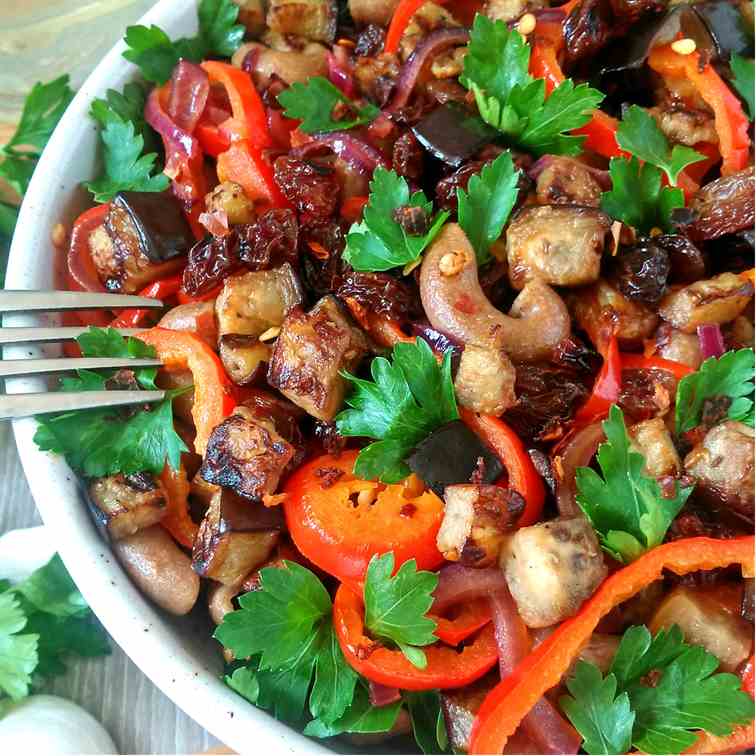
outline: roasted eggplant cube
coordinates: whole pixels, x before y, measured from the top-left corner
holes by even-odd
[[[286,35],[293,35],[303,37],[310,40],[332,44],[335,37],[337,18],[337,9],[335,0],[270,0],[267,15],[267,25],[274,32]]]
[[[236,385],[244,385],[250,383],[260,374],[265,363],[269,361],[271,349],[268,345],[251,336],[227,334],[220,339],[219,355],[226,371]]]
[[[259,500],[263,495],[272,493],[276,490],[282,473],[294,456],[296,450],[276,432],[272,423],[256,418],[249,408],[240,407],[234,413],[215,428],[209,439],[205,458],[199,472],[202,478],[209,483],[227,487],[246,499]]]
[[[421,145],[436,158],[449,165],[457,167],[472,157],[484,146],[494,139],[496,132],[479,118],[458,105],[448,104],[436,108],[411,129]]]
[[[591,596],[606,576],[608,571],[593,528],[584,516],[550,521],[518,529],[502,550],[501,563],[510,590],[523,621],[531,628],[550,627],[575,614],[585,599]]]
[[[462,421],[457,420],[446,424],[436,430],[417,446],[407,460],[410,469],[415,473],[439,496],[443,496],[445,488],[451,485],[470,482],[472,474],[479,470],[478,460],[482,459],[480,483],[492,483],[505,471],[500,460]]]
[[[220,337],[228,334],[258,337],[271,327],[280,327],[289,309],[302,302],[302,291],[298,278],[290,264],[286,263],[279,268],[263,271],[254,271],[226,278],[222,289],[216,300],[216,314]]]
[[[92,512],[99,525],[105,528],[112,539],[117,540],[133,534],[159,522],[166,513],[166,497],[163,489],[149,473],[141,473],[127,476],[120,474],[93,479],[88,488]]]
[[[158,193],[150,192],[129,192],[118,193],[112,202],[112,207],[124,211],[132,223],[139,242],[140,249],[151,262],[156,263],[164,262],[175,257],[186,254],[195,241],[181,206],[176,198],[169,192]]]
[[[192,565],[197,574],[217,581],[225,585],[238,585],[254,569],[267,560],[278,540],[283,524],[283,519],[279,508],[271,508],[239,499],[230,491],[219,490],[214,496],[210,506],[200,526],[193,548]]]
[[[333,297],[323,297],[308,314],[297,308],[290,313],[283,324],[272,354],[268,372],[268,383],[315,418],[328,422],[332,420],[342,405],[346,389],[346,380],[341,376],[342,371],[352,372],[366,353],[368,345],[365,335],[350,322]]]
[[[437,535],[437,547],[447,561],[458,561],[463,565],[479,568],[492,566],[498,562],[499,554],[507,533],[512,531],[525,507],[524,499],[517,492],[492,485],[459,484],[446,487],[444,494],[444,518]]]

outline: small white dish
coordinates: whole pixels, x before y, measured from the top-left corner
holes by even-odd
[[[39,451],[32,439],[37,425],[33,418],[14,422],[13,428],[22,464],[38,509],[70,573],[93,610],[113,638],[147,676],[184,711],[224,743],[239,753],[277,754],[327,751],[323,745],[307,738],[242,699],[221,681],[222,661],[218,645],[211,637],[212,626],[201,606],[188,618],[169,617],[142,597],[111,554],[90,519],[75,476],[61,457]],[[7,289],[61,289],[60,263],[49,236],[56,222],[69,223],[91,203],[80,184],[95,177],[99,151],[97,128],[88,115],[91,101],[111,88],[119,91],[139,74],[136,68],[122,57],[123,43],[119,42],[97,67],[75,96],[43,153],[22,206],[11,250],[6,282]],[[161,0],[139,23],[157,25],[174,39],[196,33],[196,3],[179,0]],[[8,382],[8,393],[43,389],[40,380],[19,379]],[[38,355],[45,350],[28,347],[6,348],[8,358]],[[5,325],[39,325],[40,321],[25,317],[6,318]]]

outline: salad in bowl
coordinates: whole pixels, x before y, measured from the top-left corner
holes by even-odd
[[[34,441],[40,449],[64,456],[86,487],[89,510],[122,565],[145,596],[166,612],[181,616],[205,604],[230,689],[314,739],[343,738],[349,748],[481,753],[723,753],[752,748],[754,736],[753,123],[753,6],[724,0],[668,5],[660,0],[464,1],[201,0],[196,35],[173,39],[156,25],[128,27],[123,55],[143,77],[91,102],[102,158],[100,175],[86,184],[92,201],[60,239],[68,289],[143,295],[161,300],[164,309],[75,315],[87,327],[76,347],[84,356],[159,357],[163,367],[79,373],[63,382],[66,390],[166,389],[164,401],[125,410],[99,409],[39,417]]]

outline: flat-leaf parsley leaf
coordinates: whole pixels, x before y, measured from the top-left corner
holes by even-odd
[[[383,357],[375,357],[371,364],[372,381],[344,374],[354,385],[354,390],[345,400],[349,407],[336,417],[336,425],[341,435],[380,439],[360,451],[353,471],[358,477],[392,483],[402,481],[411,471],[404,460],[416,445],[435,429],[459,418],[451,373],[451,351],[447,351],[440,366],[426,341],[418,337],[415,342],[394,345],[391,361]]]
[[[326,78],[321,76],[308,78],[306,83],[296,82],[279,94],[277,99],[284,108],[286,117],[301,120],[300,129],[307,134],[347,129],[370,123],[381,111],[374,105],[357,106]],[[334,117],[335,110],[339,105],[344,108],[343,117]]]
[[[601,475],[589,467],[580,467],[576,469],[577,502],[597,532],[604,549],[620,562],[629,563],[646,551],[661,544],[669,527],[692,491],[692,487],[683,487],[675,480],[674,495],[668,498],[663,496],[658,481],[643,472],[645,460],[642,454],[632,450],[622,411],[619,407],[613,404],[603,428],[608,440],[599,446],[597,457]]]

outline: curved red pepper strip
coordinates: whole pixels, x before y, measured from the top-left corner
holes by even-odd
[[[220,132],[227,134],[232,142],[245,140],[258,149],[265,149],[272,146],[265,107],[248,73],[230,64],[214,61],[205,61],[200,65],[208,75],[211,82],[220,84],[225,88],[232,111],[232,118],[219,126]]]
[[[161,475],[161,482],[165,491],[167,500],[166,513],[160,523],[178,543],[188,549],[192,549],[199,527],[190,517],[188,500],[190,486],[183,463],[178,470],[173,470],[170,465],[166,465]]]
[[[612,336],[604,350],[604,363],[598,375],[591,394],[587,401],[578,411],[575,416],[575,423],[580,426],[585,425],[607,414],[610,406],[618,400],[622,379],[622,363],[618,343],[616,337]]]
[[[182,282],[182,274],[176,274],[167,278],[153,282],[140,291],[138,296],[146,297],[164,300],[177,294]],[[152,311],[145,309],[131,309],[123,311],[109,326],[113,328],[136,328],[142,325],[144,321]]]
[[[488,695],[481,706],[472,727],[470,754],[502,753],[507,741],[536,702],[549,690],[558,684],[602,618],[615,607],[637,594],[642,589],[661,578],[665,569],[678,575],[741,564],[745,576],[752,576],[754,568],[754,536],[731,539],[691,538],[670,542],[649,551],[632,563],[609,576],[590,599],[584,603],[577,615],[565,621],[521,662],[510,676],[501,681]]]
[[[167,370],[191,370],[194,387],[194,399],[192,414],[196,430],[195,451],[203,456],[210,435],[215,427],[221,423],[233,410],[236,404],[234,396],[234,387],[217,355],[199,336],[188,332],[175,331],[157,327],[139,334],[138,338],[155,348],[157,356]]]
[[[700,56],[697,52],[686,55],[681,55],[672,50],[670,44],[653,48],[649,56],[648,61],[650,67],[666,79],[683,79],[690,83],[698,94],[714,112],[715,126],[719,140],[719,149],[722,156],[722,175],[728,175],[747,167],[749,161],[750,141],[748,134],[749,121],[743,110],[740,101],[710,64],[701,65]]]
[[[460,613],[452,619],[434,615],[431,611],[428,616],[435,620],[437,624],[434,634],[443,642],[451,646],[457,646],[472,634],[486,625],[493,619],[489,600],[484,598],[468,602],[460,607]]]
[[[240,185],[249,199],[266,203],[272,207],[292,207],[283,194],[275,181],[272,167],[264,158],[260,149],[249,142],[244,140],[232,143],[229,149],[218,157],[216,166],[219,181],[232,181]]]
[[[109,204],[98,205],[83,212],[76,220],[73,225],[67,255],[67,279],[68,289],[75,291],[105,292],[106,290],[100,279],[97,269],[92,258],[89,246],[89,237],[96,228],[104,223],[110,208]],[[104,327],[108,325],[112,317],[101,311],[75,312],[76,319],[84,325],[90,325]]]
[[[386,34],[384,49],[384,53],[396,53],[401,39],[412,18],[421,6],[425,4],[426,0],[400,0],[394,12]],[[446,0],[437,0],[438,4],[443,4]]]
[[[522,495],[526,503],[526,507],[518,522],[518,527],[524,527],[533,524],[539,520],[545,500],[545,490],[544,485],[522,441],[512,429],[501,420],[492,416],[478,414],[460,407],[460,416],[464,423],[485,442],[499,457],[507,472],[509,486]]]

